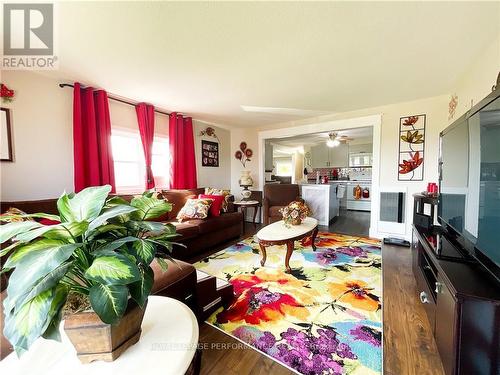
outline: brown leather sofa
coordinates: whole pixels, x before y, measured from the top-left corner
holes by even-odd
[[[264,185],[263,216],[264,226],[282,219],[282,214],[278,211],[282,208],[286,206],[293,201],[297,200],[301,200],[299,186],[296,184],[269,184]]]
[[[176,219],[177,214],[184,205],[189,197],[197,196],[204,193],[204,188],[196,188],[198,189],[178,190],[165,190],[161,193],[167,200],[173,204],[173,210],[162,217],[154,220],[161,221],[170,222],[175,225],[180,236],[175,241],[183,244],[187,247],[174,246],[172,256],[177,259],[188,260],[199,254],[204,252],[217,245],[240,236],[242,231],[243,213],[235,211],[234,205],[230,202],[228,206],[229,212],[221,214],[219,217],[211,217],[202,220],[198,219],[178,223]],[[1,212],[5,212],[9,207],[14,207],[28,213],[42,212],[47,213],[57,214],[56,199],[46,199],[44,200],[1,202]],[[128,195],[120,195],[129,201],[134,196]],[[235,199],[231,196],[231,200]]]

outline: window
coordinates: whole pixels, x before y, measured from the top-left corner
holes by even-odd
[[[279,176],[292,176],[292,160],[290,159],[275,159],[276,171],[276,175]]]
[[[145,190],[145,164],[144,155],[141,138],[138,132],[113,129],[111,138],[114,162],[116,190],[120,193],[137,193]],[[153,142],[152,157],[152,168],[155,181],[155,187],[160,188],[168,188],[169,180],[169,145],[168,138],[164,137],[155,137]]]

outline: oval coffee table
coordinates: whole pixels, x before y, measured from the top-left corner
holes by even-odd
[[[285,225],[283,220],[267,225],[256,234],[262,255],[261,265],[264,266],[266,261],[266,247],[274,245],[282,245],[286,244],[287,248],[285,259],[285,264],[286,272],[290,273],[291,269],[288,263],[294,249],[294,242],[302,239],[311,236],[312,246],[313,250],[316,251],[315,241],[318,231],[318,220],[308,217],[299,225]]]

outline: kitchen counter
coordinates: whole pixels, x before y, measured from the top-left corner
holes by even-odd
[[[320,225],[329,225],[329,222],[335,217],[339,215],[339,199],[337,198],[336,189],[332,184],[313,184],[305,183],[300,185],[301,195],[302,198],[311,210],[311,216],[317,219]]]

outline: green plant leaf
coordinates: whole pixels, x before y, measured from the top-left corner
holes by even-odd
[[[49,319],[49,312],[54,296],[54,292],[51,288],[23,304],[20,308],[13,313],[6,310],[4,334],[16,351],[19,354],[27,350],[31,345],[43,332]],[[5,308],[5,300],[4,301]]]
[[[149,197],[146,195],[142,195],[144,196],[134,197],[131,201],[130,205],[139,209],[131,215],[132,218],[140,220],[146,220],[156,218],[172,210],[172,204],[162,199],[159,199],[153,196]]]
[[[91,222],[88,228],[88,232],[92,231],[96,229],[100,226],[107,222],[108,220],[117,216],[125,214],[130,213],[138,209],[128,205],[117,205],[105,210],[101,215],[100,215]]]
[[[22,245],[23,245],[23,243],[18,241],[16,242],[14,242],[10,245],[6,247],[1,249],[0,252],[0,257],[2,257],[4,256],[14,249]]]
[[[59,327],[62,317],[62,309],[66,301],[68,293],[68,288],[62,285],[58,285],[54,290],[54,295],[48,315],[49,320],[46,323],[42,336],[46,339],[50,339],[60,341],[60,334]]]
[[[32,230],[22,233],[18,234],[14,239],[16,241],[28,242],[33,240],[36,238],[44,236],[46,232],[48,232],[54,230],[63,228],[63,224],[56,224],[54,225],[48,225],[36,228]]]
[[[106,252],[115,250],[119,248],[125,244],[130,242],[134,242],[138,240],[140,238],[129,236],[121,238],[109,243],[107,243],[98,248],[96,252],[93,254],[97,256],[100,253],[104,253]]]
[[[13,268],[17,266],[26,256],[32,252],[34,252],[59,246],[68,245],[63,241],[52,239],[45,239],[43,238],[27,244],[20,243],[22,244],[10,255],[5,264],[5,267]]]
[[[142,308],[152,289],[154,281],[154,274],[153,269],[149,266],[145,267],[147,268],[140,267],[140,271],[142,276],[140,280],[129,285],[129,290],[131,296],[138,305]]]
[[[159,257],[155,258],[162,271],[165,272],[168,270],[168,263],[162,258],[157,258]]]
[[[46,232],[43,236],[47,238],[54,239],[63,239],[69,242],[75,242],[72,238],[77,238],[84,234],[89,226],[89,224],[86,220],[81,222],[77,222],[61,223],[61,227],[55,228],[51,230]]]
[[[60,217],[57,215],[48,214],[42,213],[35,213],[31,214],[27,214],[7,215],[1,215],[0,217],[0,221],[9,221],[13,219],[39,218],[49,219],[51,220],[60,221]]]
[[[42,247],[37,249],[26,252],[16,260],[15,268],[9,279],[7,290],[8,297],[7,298],[10,309],[15,306],[30,292],[32,287],[42,278],[58,267],[70,257],[73,253],[81,244],[51,244],[48,242],[46,247]],[[10,257],[7,262],[11,261]]]
[[[73,265],[73,262],[67,262],[62,264],[47,274],[35,283],[32,288],[25,297],[17,302],[17,305],[22,305],[24,302],[29,300],[47,290],[52,288],[58,284],[59,282]]]
[[[31,230],[31,229],[41,227],[42,225],[36,222],[32,221],[25,221],[21,222],[13,222],[0,226],[0,243],[3,243],[15,236]]]
[[[164,224],[159,222],[149,221],[136,221],[130,220],[124,223],[129,229],[130,229],[134,231],[144,231],[158,233],[162,233],[166,230]]]
[[[111,185],[105,185],[103,186],[86,188],[76,194],[64,194],[57,200],[57,205],[62,221],[70,222],[75,221],[81,222],[82,221],[92,221],[98,217],[104,206],[107,197],[111,190]]]
[[[132,251],[134,256],[139,259],[145,264],[149,265],[154,258],[155,254],[155,245],[145,240],[141,240],[137,241],[132,244]]]
[[[86,234],[87,238],[87,241],[92,241],[97,237],[98,237],[107,233],[119,237],[126,235],[126,231],[127,229],[125,226],[116,224],[107,224],[98,227],[94,230],[91,232]],[[109,233],[112,232],[114,233]]]
[[[140,273],[137,265],[130,260],[127,256],[114,252],[108,252],[103,254],[100,256],[96,257],[85,273],[86,277],[97,282],[108,285],[125,285],[137,281],[140,277]]]
[[[104,323],[113,324],[117,323],[124,313],[126,309],[128,300],[128,288],[123,285],[107,285],[97,284],[90,288],[89,298],[93,309]]]
[[[125,199],[119,196],[112,196],[106,200],[105,207],[108,208],[118,205],[130,205],[130,202],[129,202]]]

